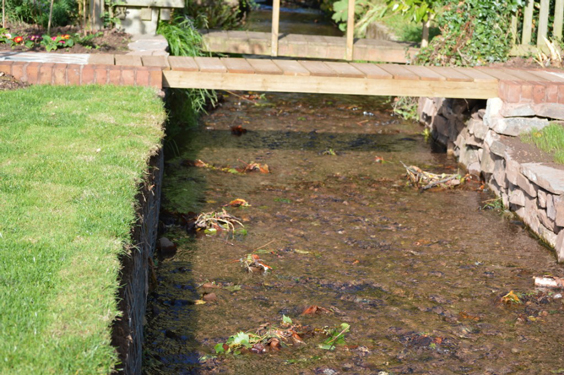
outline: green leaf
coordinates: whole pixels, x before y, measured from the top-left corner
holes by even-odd
[[[335,348],[335,346],[334,345],[322,343],[323,344],[319,344],[318,347],[324,350],[334,350]]]
[[[285,315],[283,315],[283,317],[282,322],[288,324],[292,324],[292,319],[289,317]]]
[[[215,353],[220,354],[225,353],[225,350],[223,346],[225,344],[221,343],[219,343],[214,346]]]
[[[233,339],[231,345],[232,346],[240,346],[249,347],[251,346],[249,342],[250,340],[249,334],[248,334],[244,332],[240,332],[233,336],[232,335]]]

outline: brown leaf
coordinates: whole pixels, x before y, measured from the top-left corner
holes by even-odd
[[[231,131],[233,135],[238,136],[240,136],[246,133],[248,131],[240,125],[237,126],[235,126],[231,127]]]
[[[280,350],[281,346],[280,345],[280,340],[276,338],[272,338],[268,344],[270,348],[276,350]]]
[[[251,205],[246,201],[247,200],[242,199],[235,199],[228,203],[226,206],[237,207],[247,207]]]
[[[199,159],[195,161],[194,162],[194,166],[197,167],[203,168],[201,167],[207,167],[208,165],[208,164]]]
[[[309,307],[301,314],[304,315],[310,315],[318,313],[328,313],[331,311],[327,309],[316,305],[313,305]]]
[[[218,300],[217,299],[217,295],[214,293],[207,293],[203,295],[203,300],[209,302]]]

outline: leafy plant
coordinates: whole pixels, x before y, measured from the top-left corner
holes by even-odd
[[[432,4],[436,15],[435,20],[442,34],[434,39],[428,47],[422,50],[417,58],[418,63],[434,65],[449,65],[466,66],[483,65],[499,61],[505,61],[511,48],[510,27],[511,16],[517,13],[522,0],[465,0],[461,1],[441,0]]]
[[[392,105],[394,113],[399,116],[407,120],[414,120],[414,121],[418,120],[417,110],[418,106],[418,98],[414,97],[396,97]]]
[[[325,334],[329,336],[323,343],[319,345],[320,348],[326,350],[334,350],[337,345],[345,345],[345,335],[350,329],[350,325],[346,323],[342,323],[339,328],[326,329]]]
[[[203,56],[207,55],[202,51],[203,42],[203,38],[197,29],[207,25],[207,19],[203,16],[199,16],[192,18],[178,13],[170,22],[162,22],[159,24],[158,33],[164,36],[167,40],[172,55],[177,56]],[[172,91],[170,98],[167,104],[169,108],[170,119],[169,123],[173,125],[169,127],[169,135],[178,132],[179,127],[196,125],[198,114],[204,112],[207,105],[215,105],[217,98],[215,91],[202,89],[177,89]],[[175,109],[173,112],[171,106]]]

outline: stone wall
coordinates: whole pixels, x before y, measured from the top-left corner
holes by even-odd
[[[552,103],[536,103],[532,101],[513,103],[497,98],[484,101],[436,98],[421,98],[419,104],[419,119],[429,128],[434,139],[445,145],[472,174],[480,175],[496,195],[501,198],[505,208],[514,212],[534,232],[555,248],[559,263],[564,261],[564,193],[564,166],[543,159],[545,155],[531,146],[522,144],[518,136],[534,129],[541,129],[554,120],[564,120],[564,104]]]
[[[121,288],[119,294],[119,308],[123,315],[114,322],[113,329],[113,345],[117,347],[122,365],[120,373],[127,374],[141,374],[143,335],[143,329],[149,283],[152,270],[152,256],[156,244],[160,203],[162,177],[164,169],[164,157],[161,149],[150,160],[148,173],[145,180],[141,185],[137,197],[137,222],[132,231],[134,247],[127,250],[127,254],[122,257]]]

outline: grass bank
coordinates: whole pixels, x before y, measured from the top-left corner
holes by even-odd
[[[554,159],[557,163],[564,164],[564,127],[560,124],[551,124],[541,130],[536,130],[522,136],[521,139],[526,142],[533,144],[540,149],[553,155]]]
[[[130,242],[130,229],[135,220],[134,199],[150,153],[157,149],[163,134],[164,113],[162,103],[151,90],[131,87],[69,87],[36,86],[16,91],[0,92],[0,213],[0,374],[107,374],[115,367],[118,357],[110,344],[112,320],[118,313],[116,299],[120,266],[118,258]]]

